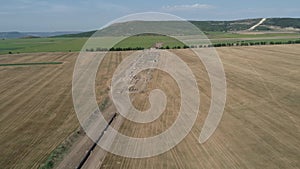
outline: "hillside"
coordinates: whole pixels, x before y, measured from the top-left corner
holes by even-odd
[[[62,35],[52,36],[53,37],[66,37],[64,38],[73,37],[77,37],[75,38],[80,37],[89,37],[93,35],[96,31],[97,30],[93,30],[93,31],[84,32],[73,34],[66,34]]]
[[[116,23],[112,25],[97,32],[97,35],[102,36],[113,36],[132,35],[138,32],[146,29],[149,30],[149,26],[153,32],[165,32],[167,36],[170,32],[174,35],[183,35],[178,32],[185,34],[186,35],[192,35],[195,33],[187,28],[183,21],[131,21],[130,22]],[[247,32],[249,28],[250,28],[259,22],[263,18],[259,18],[255,19],[247,19],[231,21],[189,21],[201,30],[206,34],[208,34],[211,32]],[[252,32],[300,32],[300,18],[267,18],[265,22],[255,28]],[[10,32],[0,32],[0,38],[3,39],[19,38],[30,37],[64,37],[68,38],[75,37],[90,37],[97,31],[95,30],[92,31],[84,32],[67,31],[63,32],[16,32],[18,31]]]
[[[5,38],[20,38],[22,37],[29,36],[24,33],[18,32],[0,32],[0,36],[2,39]]]
[[[222,32],[239,31],[246,30],[251,27],[257,23],[262,19],[260,18],[256,19],[250,19],[231,21],[190,21],[201,30],[205,32]]]
[[[291,30],[300,31],[300,19],[298,18],[270,18],[266,20],[261,26],[267,28],[269,30]]]
[[[131,22],[117,23],[112,25],[97,32],[97,35],[102,36],[111,36],[132,35],[146,28],[151,30],[154,32],[158,31],[163,32],[167,34],[171,32],[175,35],[180,35],[179,32],[183,32],[188,35],[192,35],[194,33],[189,29],[185,29],[186,25],[181,21],[129,21]],[[255,19],[247,19],[231,21],[189,21],[205,33],[212,32],[237,32],[246,31],[253,26],[259,22],[263,18],[259,18]],[[254,32],[261,31],[296,31],[300,31],[300,18],[267,18],[265,22],[261,25],[257,27],[253,30]],[[85,32],[77,34],[71,34],[56,36],[54,37],[89,37],[97,31],[93,31]]]
[[[49,37],[61,35],[74,34],[80,33],[77,31],[68,31],[52,32],[23,32],[13,31],[11,32],[0,32],[0,38],[3,39],[7,39],[20,38],[37,37]]]

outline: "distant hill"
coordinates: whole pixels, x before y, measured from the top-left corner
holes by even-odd
[[[129,21],[131,22],[116,23],[112,25],[97,32],[99,34],[102,36],[109,36],[132,35],[139,31],[150,27],[150,30],[169,33],[172,32],[172,35],[193,34],[190,29],[187,29],[185,24],[181,21]],[[253,26],[259,22],[263,18],[258,18],[254,19],[246,19],[230,21],[189,21],[205,33],[206,32],[237,32],[246,31]],[[265,22],[258,26],[253,30],[255,32],[260,31],[291,32],[300,32],[300,18],[267,18]],[[0,38],[3,39],[19,38],[34,37],[90,37],[97,31],[95,30],[92,31],[84,32],[69,31],[61,32],[0,32]]]
[[[230,21],[192,21],[190,22],[197,26],[200,30],[210,32],[222,32],[239,31],[246,30],[248,29],[260,21],[263,18],[259,18],[255,19],[249,19]]]
[[[97,32],[98,35],[105,36],[110,36],[131,35],[140,30],[147,28],[155,32],[158,28],[160,32],[173,32],[175,36],[179,32],[183,32],[186,34],[192,34],[188,28],[186,33],[184,25],[182,21],[129,21],[131,22],[117,23],[112,25]],[[231,21],[189,21],[204,32],[234,32],[247,31],[247,30],[261,21],[262,18],[258,18],[254,19],[247,19]],[[252,31],[295,31],[300,32],[300,18],[269,18],[262,24],[257,27]],[[76,34],[60,35],[55,37],[89,37],[93,35],[96,31],[97,30],[86,32]]]
[[[20,38],[22,37],[29,36],[24,34],[25,33],[17,32],[0,32],[0,36],[2,39],[5,38]]]
[[[12,32],[0,32],[0,38],[3,39],[19,38],[38,37],[49,37],[61,35],[72,34],[76,34],[81,32],[75,31],[69,31],[53,32],[20,32],[14,31]]]
[[[95,29],[94,31],[82,32],[81,33],[69,34],[60,35],[52,36],[53,37],[89,37],[95,33],[96,31]]]
[[[131,22],[116,23],[112,25],[97,32],[97,35],[102,36],[111,36],[132,35],[139,31],[147,29],[147,30],[151,30],[154,32],[166,32],[167,35],[170,31],[173,35],[190,35],[194,33],[190,29],[186,28],[186,25],[181,21],[129,21]],[[205,33],[208,32],[247,32],[249,28],[250,28],[260,22],[263,18],[258,18],[254,19],[246,19],[230,21],[189,21]],[[289,31],[296,32],[300,32],[300,18],[267,18],[262,24],[258,26],[252,31],[257,32],[261,31],[276,32],[284,32]],[[93,35],[97,30],[92,31],[84,32],[71,32],[73,31],[65,32],[0,32],[0,38],[13,38],[36,37],[89,37]]]
[[[154,32],[165,32],[166,34],[171,33],[174,35],[189,34],[189,35],[194,33],[190,31],[195,31],[195,34],[199,32],[196,30],[192,30],[182,21],[129,21],[131,22],[116,23],[112,25],[97,32],[98,36],[115,36],[128,35],[132,35],[143,30],[150,30]],[[247,29],[254,25],[262,19],[244,19],[246,20],[228,21],[189,21],[201,30],[205,32],[219,32],[238,31]],[[77,34],[61,35],[55,37],[89,37],[97,31],[91,31]]]
[[[300,18],[268,18],[261,26],[261,27],[265,27],[268,30],[275,30],[273,31],[280,30],[291,30],[300,31]]]
[[[156,31],[163,32],[170,33],[171,31],[173,35],[177,35],[184,34],[191,35],[195,31],[195,34],[198,34],[198,30],[192,30],[191,31],[191,27],[187,27],[186,23],[182,21],[130,21],[132,22],[119,23],[111,25],[109,28],[106,28],[97,33],[101,34],[120,35],[125,32],[129,35],[134,34],[136,31],[141,30],[145,27],[148,30]],[[244,19],[246,20],[226,21],[189,21],[197,27],[204,32],[221,32],[238,31],[247,29],[255,24],[262,19]]]

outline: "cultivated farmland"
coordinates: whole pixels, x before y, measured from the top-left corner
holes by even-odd
[[[300,97],[299,88],[299,63],[298,50],[293,46],[279,46],[276,48],[268,46],[266,47],[234,48],[225,48],[218,50],[221,56],[226,72],[228,87],[228,93],[227,102],[223,118],[217,130],[213,136],[209,141],[202,145],[198,143],[198,137],[210,104],[210,95],[209,82],[204,67],[199,64],[191,52],[187,50],[179,50],[173,51],[177,54],[191,67],[198,80],[199,87],[201,92],[201,101],[200,114],[192,131],[180,144],[170,151],[155,157],[143,159],[137,159],[125,158],[108,153],[103,162],[99,163],[100,159],[95,157],[86,163],[86,168],[96,166],[101,164],[101,168],[296,168],[300,166],[299,155],[299,116],[298,114]],[[149,90],[140,93],[134,100],[134,105],[141,110],[146,110],[150,107],[146,97],[150,89],[159,88],[164,89],[168,98],[168,104],[166,109],[160,119],[148,124],[140,124],[125,120],[120,126],[119,131],[126,135],[136,137],[147,137],[155,135],[167,129],[177,117],[178,106],[180,98],[176,87],[176,83],[166,74],[153,71],[153,77],[148,84]],[[96,156],[97,152],[92,155]],[[204,49],[201,53],[205,53]]]
[[[0,156],[0,164],[1,168],[35,168],[48,157],[52,150],[54,149],[72,133],[78,126],[77,120],[72,107],[71,87],[73,66],[78,53],[36,53],[34,54],[10,55],[0,55],[0,62],[3,64],[15,64],[10,66],[0,66],[1,89],[0,102],[0,136],[1,147]],[[30,64],[26,65],[25,63],[40,63],[43,62],[64,62],[61,64],[44,64],[38,65]],[[23,65],[18,64],[23,63]]]
[[[300,168],[299,153],[300,136],[299,131],[300,119],[299,115],[300,87],[299,83],[300,45],[277,45],[273,46],[229,47],[218,48],[218,52],[223,62],[227,80],[227,101],[223,117],[219,126],[213,136],[204,144],[198,144],[198,138],[210,104],[210,85],[207,73],[203,65],[189,49],[171,50],[183,59],[192,70],[197,79],[201,100],[200,113],[191,132],[179,145],[167,152],[155,157],[143,159],[137,159],[125,158],[104,152],[97,146],[82,168],[94,167],[99,168]],[[72,74],[77,53],[44,53],[9,55],[0,55],[0,64],[14,64],[14,66],[0,66],[1,83],[0,108],[0,143],[0,166],[4,168],[35,168],[45,161],[52,151],[80,126],[73,108],[71,92]],[[112,125],[124,134],[135,137],[148,137],[159,133],[167,129],[177,116],[180,99],[175,81],[167,74],[154,69],[149,77],[142,73],[137,77],[148,82],[144,85],[136,82],[136,90],[131,95],[135,107],[140,110],[146,110],[150,107],[147,97],[151,89],[160,88],[165,92],[168,98],[167,108],[162,116],[154,122],[149,124],[141,124],[133,123],[118,116]],[[97,74],[96,87],[97,100],[108,117],[116,110],[108,97],[108,88],[112,74],[118,65],[130,52],[110,52],[104,60]],[[67,153],[70,153],[61,163],[54,166],[60,168],[73,168],[77,166],[87,150],[92,144],[86,136],[80,136]],[[22,65],[16,65],[20,63],[41,63],[44,62],[62,62],[62,64]],[[204,54],[207,49],[198,49]]]

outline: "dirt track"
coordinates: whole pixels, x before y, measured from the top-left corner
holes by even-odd
[[[299,156],[300,133],[299,129],[300,119],[299,113],[300,89],[300,70],[299,45],[277,45],[275,46],[263,46],[218,48],[218,52],[223,62],[227,79],[228,93],[225,111],[221,123],[209,141],[202,145],[198,143],[198,137],[209,107],[210,87],[206,71],[196,57],[187,50],[179,50],[175,51],[191,68],[197,78],[201,95],[201,112],[191,133],[177,146],[164,154],[155,157],[143,159],[135,159],[125,158],[108,153],[101,163],[101,168],[273,168],[299,168],[300,164]],[[71,88],[73,65],[77,54],[69,53],[43,53],[39,54],[13,55],[1,55],[0,61],[5,63],[49,61],[64,61],[63,65],[56,65],[13,67],[0,67],[1,86],[0,107],[0,138],[1,144],[0,165],[6,168],[32,168],[44,161],[48,154],[72,132],[78,127],[78,122],[72,107]],[[157,87],[166,92],[168,97],[168,105],[166,111],[159,120],[146,125],[138,124],[125,120],[122,124],[119,131],[127,135],[137,137],[147,137],[159,133],[172,124],[177,114],[179,98],[177,92],[176,83],[167,75],[159,71],[153,71],[151,80],[148,84],[145,92],[131,94],[135,98],[133,103],[139,110],[146,110],[150,106],[147,100],[148,92]],[[120,52],[115,52],[105,59],[103,70],[99,71],[96,83],[98,84],[96,89],[98,102],[102,101],[107,95],[107,84],[109,84],[109,77],[125,55]],[[97,156],[102,150],[96,148],[86,166],[99,168]],[[201,49],[205,54],[205,49]],[[76,167],[76,161],[73,162]]]

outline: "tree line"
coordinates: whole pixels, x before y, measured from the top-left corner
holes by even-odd
[[[171,46],[173,47],[168,46],[157,48],[160,49],[177,49],[196,48],[217,47],[221,47],[240,46],[248,46],[267,45],[271,45],[290,44],[300,44],[300,39],[298,40],[280,41],[270,41],[252,42],[244,42],[246,41],[236,42],[218,43],[206,45],[193,45],[189,46],[185,45]],[[113,47],[109,49],[107,48],[99,48],[93,49],[95,48],[86,49],[87,52],[102,51],[120,51],[139,50],[143,50],[146,48],[142,47],[127,47],[123,48],[119,47]]]
[[[298,40],[281,41],[273,41],[265,42],[267,41],[255,42],[246,42],[244,41],[232,43],[219,43],[207,45],[200,45],[197,47],[217,47],[234,46],[246,46],[263,45],[272,45],[289,44],[300,44],[300,39]]]

